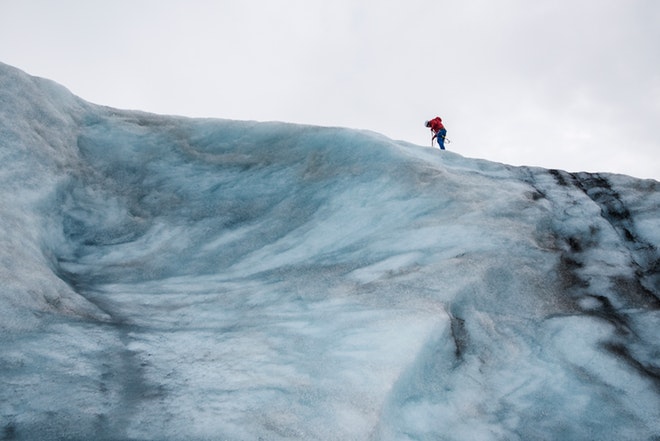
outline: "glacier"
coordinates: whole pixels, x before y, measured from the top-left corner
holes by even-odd
[[[620,175],[515,167],[390,139],[375,132],[282,123],[189,118],[109,108],[84,101],[57,84],[0,63],[0,331],[0,440],[660,440],[660,195],[658,182]]]

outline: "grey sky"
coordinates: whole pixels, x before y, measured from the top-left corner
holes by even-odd
[[[464,155],[519,165],[533,165],[577,171],[607,171],[660,179],[658,130],[660,123],[660,0],[332,0],[187,0],[123,0],[103,1],[75,0],[0,0],[0,61],[63,84],[80,97],[99,104],[164,113],[237,119],[270,120],[374,130],[393,138],[428,146],[430,137],[422,122],[436,115],[443,117],[452,141],[448,148]]]

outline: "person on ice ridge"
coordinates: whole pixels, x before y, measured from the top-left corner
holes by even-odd
[[[438,145],[441,150],[445,150],[444,144],[447,131],[444,126],[440,117],[436,117],[431,120],[425,122],[425,126],[431,129],[433,136],[431,142],[433,145],[433,139],[437,140]]]

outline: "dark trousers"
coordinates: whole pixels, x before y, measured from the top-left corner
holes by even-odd
[[[436,136],[436,139],[440,149],[445,150],[444,144],[445,138],[447,132],[446,129],[443,129],[439,130]]]

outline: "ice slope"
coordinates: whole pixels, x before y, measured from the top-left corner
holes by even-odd
[[[191,119],[112,109],[83,102],[58,85],[0,65],[0,440],[38,440],[657,440],[660,436],[660,283],[659,279],[660,199],[658,182],[617,175],[577,173],[502,165],[394,141],[372,132],[276,123]]]

